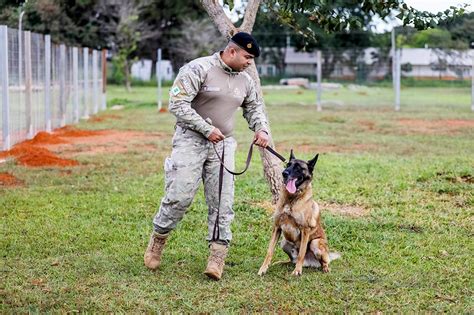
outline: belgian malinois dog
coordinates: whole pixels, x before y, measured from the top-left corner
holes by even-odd
[[[340,257],[340,253],[330,253],[325,233],[321,223],[321,218],[318,204],[313,200],[311,183],[315,166],[318,159],[319,153],[312,160],[307,161],[296,159],[291,149],[290,158],[286,168],[283,172],[283,185],[274,215],[274,222],[272,234],[266,257],[258,273],[260,275],[265,274],[271,262],[274,250],[282,232],[284,237],[281,243],[281,247],[288,255],[292,263],[296,264],[295,268],[291,275],[298,276],[302,274],[302,266],[315,267],[322,267],[322,272],[329,272],[329,262]]]

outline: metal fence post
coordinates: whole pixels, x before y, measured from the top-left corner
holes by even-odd
[[[471,73],[471,110],[474,111],[474,49],[472,50],[471,51],[472,64]]]
[[[317,53],[317,103],[316,101],[317,107],[317,111],[322,111],[321,95],[322,93],[322,54],[321,50],[318,50]]]
[[[45,99],[45,111],[46,131],[50,133],[52,131],[51,112],[51,35],[45,35],[45,80],[44,87],[45,95],[44,93]]]
[[[395,32],[395,28],[393,28],[391,34],[391,43],[392,63],[392,85],[395,93],[396,89],[396,51]]]
[[[84,109],[83,118],[88,120],[89,116],[89,103],[88,105],[89,99],[89,91],[88,87],[89,81],[89,73],[88,68],[89,60],[88,62],[89,53],[89,49],[87,48],[83,48],[83,82],[84,90],[83,94],[84,104]]]
[[[396,74],[395,83],[396,88],[395,89],[395,111],[399,111],[400,109],[400,100],[401,70],[401,49],[397,49],[399,50],[395,50],[395,59],[396,63],[395,74]]]
[[[160,47],[157,51],[157,59],[156,72],[158,88],[157,90],[158,102],[158,110],[160,111],[162,108],[162,74],[161,67],[162,51]]]
[[[92,78],[93,86],[93,102],[94,106],[93,113],[97,114],[99,110],[99,99],[98,78],[98,54],[97,50],[93,50],[92,53],[92,74],[93,80]]]
[[[66,125],[66,88],[65,83],[66,85],[66,46],[61,43],[59,53],[59,90],[59,101],[60,117],[61,121],[60,122],[60,126],[63,127]]]
[[[8,30],[7,26],[1,25],[0,28],[0,75],[2,94],[2,132],[3,150],[10,150],[11,145],[9,117],[9,85],[8,62]]]
[[[25,65],[25,88],[26,96],[25,101],[26,119],[27,135],[28,139],[34,138],[33,121],[32,96],[32,66],[31,55],[32,57],[31,50],[31,31],[24,31],[25,37],[24,44],[25,48],[24,55]]]
[[[106,110],[107,105],[106,100],[106,95],[107,75],[107,66],[106,53],[106,49],[102,49],[101,65],[102,67],[102,110]]]
[[[73,113],[73,120],[75,123],[79,122],[79,83],[78,62],[78,49],[77,47],[73,47],[72,51],[73,63],[73,102],[74,106]]]

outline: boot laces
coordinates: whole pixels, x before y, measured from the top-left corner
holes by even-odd
[[[221,251],[215,251],[212,256],[212,260],[218,264],[219,265],[223,265],[225,260],[226,254],[225,252]]]
[[[152,250],[153,251],[158,251],[158,250],[163,247],[161,246],[165,243],[166,239],[164,238],[160,238],[155,236],[153,239]]]

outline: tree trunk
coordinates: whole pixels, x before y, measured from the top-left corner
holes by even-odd
[[[238,30],[227,16],[218,1],[214,0],[201,0],[202,5],[209,15],[209,16],[220,32],[226,39],[230,39],[234,34],[240,31],[251,33],[259,7],[261,0],[249,0],[245,12],[244,20],[240,28]],[[272,201],[275,205],[277,201],[282,181],[282,169],[279,158],[278,159],[266,150],[261,148],[259,150],[263,166],[264,175],[270,187],[272,195]],[[263,100],[259,76],[254,62],[251,67],[246,70],[256,83],[259,97]],[[274,147],[273,140],[271,134],[271,130],[268,130],[270,135],[270,146]],[[268,119],[265,106],[264,107],[264,112]]]

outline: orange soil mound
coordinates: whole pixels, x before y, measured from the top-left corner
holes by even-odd
[[[15,186],[23,184],[23,181],[22,181],[18,179],[14,176],[8,173],[0,173],[0,186]]]
[[[104,134],[102,133],[104,132],[100,131],[80,130],[73,127],[68,126],[55,130],[54,134],[60,137],[83,137],[94,136]]]
[[[68,142],[62,138],[73,137],[87,137],[102,134],[100,131],[93,131],[79,130],[73,127],[65,127],[55,131],[52,135],[45,132],[40,132],[32,139],[16,145],[9,151],[4,152],[0,152],[0,158],[11,157],[15,157],[17,161],[20,165],[32,167],[53,166],[63,167],[74,166],[79,164],[76,160],[64,159],[57,156],[52,152],[46,149],[41,147],[42,145],[68,143]]]
[[[33,145],[52,144],[57,144],[68,143],[67,141],[63,139],[56,135],[45,132],[40,132],[32,139],[24,142],[24,143],[28,143]]]
[[[107,115],[95,116],[89,119],[90,122],[100,122],[104,121],[108,119],[121,119],[122,117],[118,115],[110,114]]]
[[[49,166],[60,166],[58,167],[74,166],[79,164],[77,161],[59,158],[50,151],[44,148],[39,147],[27,142],[25,142],[14,146],[10,151],[2,152],[0,154],[0,158],[5,157],[16,157],[17,162],[21,165],[26,166],[34,167]]]

